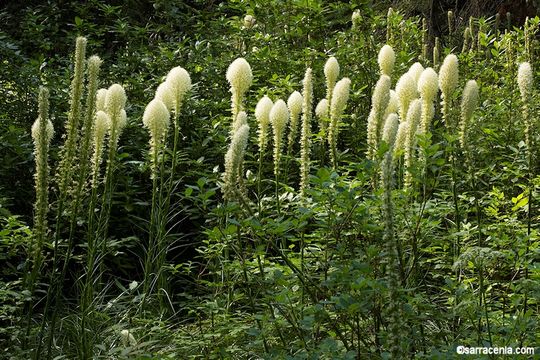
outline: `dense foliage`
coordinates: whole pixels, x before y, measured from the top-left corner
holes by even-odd
[[[0,358],[13,359],[148,359],[259,358],[277,359],[456,358],[456,345],[530,347],[539,346],[540,242],[538,237],[540,170],[536,74],[539,18],[530,19],[521,27],[511,27],[511,18],[463,18],[463,14],[449,14],[446,32],[432,39],[421,17],[406,17],[398,11],[374,7],[371,1],[229,1],[147,1],[13,2],[0,11],[0,94],[0,300]],[[266,120],[266,139],[261,141],[261,125]],[[435,88],[421,87],[435,78]],[[434,68],[423,78],[424,67]]]

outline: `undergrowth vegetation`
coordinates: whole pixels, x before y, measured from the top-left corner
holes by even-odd
[[[497,18],[470,18],[465,29],[457,28],[459,14],[448,13],[448,32],[432,39],[422,18],[406,16],[394,9],[374,9],[367,3],[292,2],[284,12],[279,2],[232,2],[215,6],[155,1],[152,8],[131,4],[165,22],[146,24],[134,14],[122,18],[123,7],[92,1],[85,5],[75,4],[72,28],[60,30],[47,16],[67,14],[51,5],[25,9],[20,30],[0,31],[2,61],[0,123],[0,145],[4,162],[0,170],[0,352],[5,359],[355,359],[456,358],[456,346],[536,347],[540,339],[540,243],[538,232],[540,197],[537,68],[539,18],[529,19],[519,28]],[[33,38],[26,32],[36,28],[67,36],[75,44]],[[0,18],[9,23],[14,17],[4,10]]]

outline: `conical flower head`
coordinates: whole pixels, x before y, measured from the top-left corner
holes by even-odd
[[[401,121],[405,121],[409,107],[411,101],[417,97],[417,87],[415,82],[413,78],[409,73],[405,73],[398,81],[396,85],[396,92],[398,97],[399,103],[399,109]]]
[[[419,62],[415,62],[410,68],[408,71],[408,73],[412,76],[416,83],[418,83],[420,77],[424,70],[424,68]]]
[[[320,119],[323,119],[328,118],[329,114],[328,103],[327,99],[321,99],[317,105],[315,111],[316,116]]]
[[[396,138],[399,125],[398,117],[396,113],[392,113],[387,116],[384,126],[382,136],[382,140],[392,149],[394,146]]]
[[[395,55],[394,51],[390,45],[384,45],[379,52],[378,57],[378,62],[381,74],[391,76],[393,69],[395,61]]]
[[[518,71],[518,75],[517,79],[519,88],[522,98],[524,102],[530,100],[532,94],[533,88],[533,74],[531,66],[529,62],[524,62],[519,65]]]
[[[231,200],[236,198],[242,193],[238,189],[240,188],[241,182],[240,174],[239,173],[242,166],[243,159],[249,136],[249,125],[244,124],[234,133],[228,150],[225,156],[225,171],[223,175],[224,184],[222,190],[225,198]]]
[[[281,156],[282,140],[285,128],[289,119],[289,112],[286,103],[280,99],[275,102],[270,113],[270,120],[273,128],[274,136],[274,174],[278,177],[279,169],[279,165]]]
[[[288,151],[290,152],[292,151],[297,132],[299,117],[302,111],[303,101],[303,97],[298,91],[294,91],[289,97],[287,103],[290,114],[289,138]]]
[[[271,110],[269,116],[273,129],[276,134],[282,134],[289,119],[289,111],[285,102],[281,99],[276,101]]]
[[[337,118],[341,116],[347,104],[349,97],[350,88],[351,80],[348,78],[344,78],[337,82],[333,92],[331,107],[330,112],[332,118]]]
[[[273,106],[273,102],[269,97],[265,95],[258,102],[255,109],[255,116],[258,122],[258,141],[259,151],[263,151],[266,145],[267,141],[268,128],[270,121],[270,112]]]
[[[339,76],[340,69],[339,64],[336,58],[334,57],[330,57],[327,61],[324,67],[324,72],[327,83],[328,84],[333,85],[336,83],[337,79]]]
[[[396,139],[394,149],[394,153],[405,150],[406,140],[407,142],[407,137],[409,133],[410,125],[407,121],[403,121],[401,122],[400,122],[396,137]]]
[[[461,147],[465,150],[467,150],[467,141],[470,124],[473,114],[478,105],[479,93],[479,89],[477,83],[473,80],[469,80],[466,85],[463,91],[461,106],[460,137],[459,139]],[[528,134],[526,131],[526,141],[528,145]]]
[[[161,100],[165,105],[168,109],[170,111],[174,109],[175,103],[175,98],[171,85],[167,82],[162,82],[158,87],[155,94],[155,99]]]
[[[471,119],[474,111],[478,107],[479,93],[478,83],[474,80],[469,80],[466,85],[463,91],[461,107],[461,111],[462,119],[465,119],[467,121]]]
[[[444,60],[439,71],[439,87],[441,90],[443,98],[447,98],[453,93],[457,86],[459,78],[459,74],[458,61],[457,57],[453,54],[449,54]]]
[[[379,112],[384,111],[387,107],[390,100],[390,93],[391,81],[389,76],[385,75],[381,75],[379,79],[376,84],[372,97],[372,107],[374,111]]]
[[[190,76],[188,72],[182,67],[178,66],[170,70],[166,78],[166,83],[168,83],[171,91],[176,101],[176,107],[179,108],[184,98],[186,93],[190,90],[192,85]]]
[[[106,102],[107,92],[108,90],[104,88],[102,88],[98,90],[96,94],[96,111],[106,111],[105,102]]]
[[[253,77],[251,68],[248,62],[243,58],[238,58],[229,65],[226,75],[226,77],[230,85],[234,90],[239,92],[240,94],[244,94],[248,90],[251,85]]]
[[[143,122],[144,126],[148,129],[153,139],[158,142],[161,141],[168,128],[170,121],[170,114],[167,108],[164,103],[160,100],[154,98],[147,106],[144,112],[143,117]]]
[[[298,91],[294,91],[289,97],[287,103],[291,118],[295,118],[298,117],[302,110],[303,100],[302,96]]]
[[[434,101],[437,95],[438,89],[438,76],[436,72],[432,68],[428,67],[422,73],[418,81],[418,91],[423,99],[428,102]]]
[[[269,122],[269,118],[270,112],[273,106],[273,102],[272,101],[269,97],[265,95],[259,101],[256,106],[255,111],[255,116],[259,123],[266,126]]]
[[[105,107],[110,116],[115,116],[115,114],[119,114],[122,109],[124,109],[127,99],[124,88],[118,84],[112,84],[107,91],[105,99]]]
[[[117,125],[118,132],[121,132],[126,125],[127,127],[127,114],[124,108],[120,112],[120,114],[117,121]]]
[[[110,127],[110,117],[103,111],[97,111],[94,121],[94,144],[101,143],[103,140]]]
[[[409,129],[411,138],[416,134],[417,128],[421,118],[421,101],[420,99],[416,99],[411,102],[407,115],[407,122],[409,123],[410,127]]]

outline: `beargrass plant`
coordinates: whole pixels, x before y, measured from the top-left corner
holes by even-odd
[[[461,53],[465,53],[469,51],[471,40],[471,31],[469,27],[466,27],[463,34],[463,43]]]
[[[391,81],[389,76],[385,75],[381,75],[375,86],[372,97],[372,105],[370,113],[368,117],[367,132],[367,158],[373,160],[374,160],[376,152],[378,148],[379,142],[381,135],[383,123],[385,119],[385,112],[388,107],[390,100],[390,93]]]
[[[452,36],[454,32],[454,25],[455,19],[453,11],[449,10],[447,13],[448,31],[449,36]]]
[[[412,76],[417,84],[421,75],[424,70],[424,68],[419,62],[415,62],[409,69],[407,72]]]
[[[389,96],[389,101],[384,113],[383,118],[386,119],[388,115],[392,113],[396,113],[397,114],[399,110],[399,102],[397,94],[394,89],[390,89]]]
[[[467,142],[468,138],[468,132],[470,131],[471,121],[475,110],[478,105],[479,94],[478,83],[474,80],[469,80],[466,84],[462,95],[460,123],[460,127],[459,140],[461,148],[467,160],[471,157],[469,146]]]
[[[258,198],[259,212],[261,211],[261,205],[262,195],[261,191],[262,177],[263,163],[266,149],[268,142],[268,136],[270,124],[270,112],[273,106],[272,100],[265,94],[258,102],[255,109],[255,116],[257,121],[258,127],[257,131],[258,137],[257,143],[259,151],[259,158],[257,182],[257,194]]]
[[[146,261],[151,263],[156,277],[161,308],[162,312],[165,311],[164,293],[168,293],[166,277],[163,271],[169,245],[167,235],[168,231],[167,227],[169,220],[172,194],[176,188],[175,180],[181,127],[180,122],[180,113],[192,86],[190,74],[182,66],[176,66],[169,71],[165,80],[156,91],[155,100],[161,101],[170,115],[173,125],[173,143],[169,178],[165,180],[165,162],[161,161],[158,203],[152,203],[155,217],[151,217],[150,226],[154,233],[150,230],[149,248],[147,250],[147,257]],[[161,148],[165,148],[167,130],[168,126],[163,108],[158,103],[145,111],[146,121],[143,114],[143,122],[150,131],[152,149],[152,143],[158,144]],[[157,142],[161,126],[162,140]],[[150,246],[155,244],[155,250]],[[145,287],[151,285],[145,282]],[[157,172],[155,168],[154,176]],[[146,292],[146,296],[151,295]]]
[[[416,136],[420,122],[421,118],[421,103],[420,99],[416,99],[412,101],[408,110],[407,117],[408,129],[407,127],[408,132],[405,134],[404,145],[405,176],[404,183],[405,188],[410,188],[412,184],[412,169],[414,161],[414,154],[416,142]]]
[[[96,113],[94,120],[92,145],[93,149],[93,154],[91,160],[91,178],[90,185],[91,189],[87,215],[88,219],[87,232],[87,261],[85,285],[83,298],[81,302],[83,302],[83,312],[92,300],[94,291],[93,286],[94,282],[97,277],[95,266],[99,248],[98,243],[99,239],[95,237],[95,209],[97,205],[100,180],[100,169],[103,158],[105,143],[105,138],[110,129],[111,124],[110,117],[103,111],[101,110]]]
[[[81,191],[74,191],[74,185],[76,184],[75,171],[78,162],[77,153],[79,139],[81,135],[79,125],[81,121],[86,49],[87,39],[79,36],[76,41],[74,60],[74,73],[70,90],[70,109],[65,123],[66,139],[60,150],[60,159],[55,176],[58,187],[58,197],[56,207],[56,218],[53,247],[53,270],[50,277],[50,285],[47,291],[47,297],[45,307],[45,315],[42,320],[41,329],[38,338],[38,344],[35,354],[36,358],[41,353],[42,341],[46,322],[52,302],[56,303],[52,314],[47,352],[50,353],[54,335],[57,313],[59,306],[58,302],[63,283],[74,245],[74,228],[78,210],[76,204],[80,203],[83,181],[87,181],[83,176],[87,174],[83,171],[79,180]],[[64,218],[67,214],[70,221],[68,225],[69,230],[68,246],[64,258],[64,262],[60,276],[56,277],[56,271],[60,261],[59,242],[63,233],[62,229],[65,224]],[[92,71],[95,76],[90,85],[97,89],[97,74],[99,70],[100,61],[95,59]],[[93,105],[87,111],[92,112]],[[87,161],[87,159],[78,159],[82,161]]]
[[[386,120],[383,130],[382,139],[383,144],[389,148],[385,153],[381,166],[381,183],[383,191],[383,209],[384,229],[383,242],[385,251],[386,267],[386,275],[389,291],[388,306],[385,312],[388,325],[388,334],[392,334],[387,339],[388,349],[393,358],[405,358],[408,351],[405,342],[407,332],[403,318],[403,304],[399,291],[400,287],[399,244],[394,232],[394,215],[392,195],[394,171],[393,150],[396,138],[399,123],[397,115],[390,115]]]
[[[174,130],[172,151],[170,173],[169,180],[168,178],[166,193],[171,194],[175,186],[174,181],[177,164],[177,156],[179,144],[181,127],[180,120],[180,114],[188,93],[192,87],[191,77],[187,71],[183,67],[177,66],[170,70],[166,77],[165,81],[159,85],[154,98],[161,100],[166,106],[169,111],[172,115],[172,119]],[[166,196],[164,214],[168,213],[170,205],[170,196]]]
[[[469,50],[469,52],[473,53],[477,52],[476,51],[477,40],[476,42],[477,35],[476,30],[474,22],[475,22],[475,20],[473,16],[470,16],[469,19],[469,26],[468,26],[470,30],[471,38]]]
[[[228,150],[225,156],[225,169],[223,176],[222,192],[225,200],[232,201],[245,202],[246,194],[243,194],[239,186],[240,182],[241,173],[239,173],[239,169],[244,158],[245,152],[248,142],[250,128],[247,123],[240,126],[234,133]]]
[[[105,173],[103,181],[104,185],[97,225],[98,232],[96,234],[97,238],[106,239],[108,232],[108,220],[110,216],[112,201],[115,185],[115,179],[118,145],[120,137],[127,124],[127,115],[125,109],[127,98],[125,91],[122,85],[118,84],[113,84],[107,89],[104,106],[106,112],[110,119],[110,124],[107,148],[108,151],[107,156]],[[106,252],[106,242],[101,240],[101,251]]]
[[[521,96],[522,106],[522,115],[525,126],[524,134],[526,147],[526,153],[528,173],[528,186],[527,231],[526,249],[524,257],[528,255],[532,225],[532,208],[533,178],[534,170],[533,165],[535,160],[534,155],[536,149],[536,145],[534,142],[534,136],[532,132],[533,124],[530,107],[533,99],[534,83],[533,73],[531,65],[527,62],[524,62],[519,65],[518,70],[517,81]],[[527,280],[529,276],[529,267],[527,265],[524,273]],[[526,294],[524,308],[524,312],[526,311],[528,299]]]
[[[429,36],[427,24],[427,19],[424,17],[422,17],[422,26],[421,31],[422,35],[421,46],[421,59],[425,64],[429,61],[428,57],[429,43]]]
[[[452,119],[451,120],[450,110],[452,103],[453,94],[458,84],[459,77],[458,58],[453,54],[449,54],[444,60],[439,71],[439,75],[438,79],[441,92],[441,107],[442,119],[448,131],[448,133],[453,134],[455,133],[455,125]]]
[[[326,83],[326,99],[328,103],[330,109],[333,101],[333,95],[334,89],[340,73],[340,67],[338,62],[335,57],[330,57],[325,64],[324,68],[324,72]]]
[[[409,108],[412,101],[418,97],[417,89],[417,85],[412,75],[407,72],[401,76],[396,85],[395,90],[398,98],[399,106],[399,113],[400,121],[406,121]]]
[[[329,113],[328,100],[325,98],[319,101],[315,109],[315,114],[318,121],[318,127],[320,131],[324,130],[328,121],[329,117]]]
[[[282,99],[278,99],[274,104],[270,112],[269,116],[273,131],[274,149],[273,153],[274,165],[275,189],[276,202],[278,214],[280,213],[279,196],[279,186],[280,164],[282,156],[283,139],[285,130],[290,117],[290,114],[286,104]]]
[[[304,195],[307,188],[308,188],[310,167],[310,151],[311,145],[310,141],[311,135],[312,106],[313,96],[313,88],[312,69],[307,67],[304,77],[303,82],[302,100],[303,98],[302,111],[302,120],[300,144],[300,193]],[[328,113],[328,106],[326,106],[326,111],[321,110],[324,115]]]
[[[96,108],[97,94],[99,83],[99,74],[102,61],[99,57],[94,55],[89,58],[87,67],[88,71],[88,79],[84,119],[80,136],[80,144],[78,158],[81,159],[79,163],[79,170],[75,185],[75,193],[71,208],[71,212],[69,236],[70,240],[75,235],[77,219],[81,211],[80,207],[84,199],[83,192],[87,190],[88,184],[88,179],[95,180],[93,177],[92,161],[90,161],[92,146],[92,140],[95,134],[94,127],[94,120],[96,116]],[[82,314],[81,318],[82,328],[85,328],[85,316],[92,300],[93,290],[92,286],[94,279],[92,275],[94,274],[93,267],[96,250],[94,246],[95,242],[93,229],[87,232],[87,246],[88,248],[86,278],[81,302]],[[83,334],[83,352],[87,353],[88,349],[85,342],[87,334]],[[92,200],[89,207],[93,209],[95,204]],[[91,229],[92,224],[88,222],[88,228]]]
[[[386,43],[390,44],[393,43],[393,20],[394,12],[392,7],[391,6],[388,10],[386,18]]]
[[[476,214],[478,237],[477,249],[482,249],[484,245],[481,216],[482,218],[482,210],[478,199],[481,195],[478,192],[478,181],[473,166],[472,158],[473,158],[469,143],[471,122],[479,101],[479,89],[476,80],[469,80],[466,84],[462,94],[459,139],[460,145],[465,158],[471,181],[471,186],[475,194],[474,198],[476,210]],[[490,343],[492,342],[489,317],[487,313],[486,287],[484,282],[485,276],[484,262],[478,261],[475,266],[478,273],[479,289],[480,295],[479,300],[479,308],[485,310],[486,324],[488,331]],[[463,257],[467,257],[469,250],[467,252],[459,254],[456,263],[459,264],[463,259]],[[478,327],[481,328],[481,317],[480,315],[478,322]]]
[[[432,63],[434,68],[438,68],[440,63],[441,50],[440,39],[439,37],[435,37],[435,44],[433,50],[433,54]]]
[[[58,218],[62,215],[64,202],[67,198],[68,194],[68,189],[72,186],[74,171],[73,165],[76,161],[77,144],[80,132],[79,125],[81,116],[85,63],[86,49],[87,39],[83,37],[77,37],[76,42],[74,61],[74,76],[71,84],[70,99],[70,110],[68,114],[68,118],[65,124],[66,138],[65,142],[60,151],[60,162],[57,168],[57,179],[60,197],[61,201],[59,202],[58,213]]]
[[[436,101],[438,92],[438,76],[434,69],[428,67],[423,71],[418,80],[418,92],[420,95],[422,103],[422,108],[421,121],[419,130],[420,133],[425,134],[429,133],[430,131],[431,122],[435,114],[434,102]]]
[[[33,300],[34,293],[42,266],[43,258],[43,248],[47,238],[47,228],[48,230],[47,216],[49,205],[48,193],[49,189],[49,173],[48,156],[50,143],[54,135],[54,130],[53,125],[49,118],[49,93],[48,89],[40,86],[38,98],[38,117],[32,126],[31,133],[34,144],[34,154],[36,169],[34,177],[35,181],[36,199],[34,205],[34,223],[27,264],[31,262],[31,268],[27,269],[25,274],[26,278],[26,287]],[[33,310],[34,301],[31,299],[27,312],[27,326],[26,337],[28,337],[30,329]]]
[[[293,152],[293,147],[295,143],[297,135],[299,118],[302,111],[303,99],[301,94],[297,90],[289,96],[287,103],[290,115],[289,128],[287,154],[290,156]]]
[[[244,98],[251,85],[253,78],[252,71],[249,63],[243,58],[238,58],[229,65],[226,75],[227,80],[230,84],[231,100],[231,108],[232,120],[231,127],[233,130],[236,126],[237,116],[239,112],[244,111]],[[231,129],[231,138],[235,132]]]
[[[337,169],[338,161],[337,143],[339,131],[339,123],[343,115],[343,113],[346,107],[349,96],[351,80],[348,78],[344,78],[337,82],[333,92],[332,99],[330,106],[330,125],[328,131],[328,141],[331,152],[332,165],[334,169]]]
[[[160,242],[163,241],[162,236],[164,232],[163,225],[163,218],[160,194],[159,173],[158,169],[163,158],[163,154],[164,144],[170,123],[170,114],[166,105],[160,99],[153,99],[147,106],[143,115],[143,126],[148,129],[150,136],[150,147],[152,190],[152,202],[149,226],[149,241],[145,263],[145,278],[144,282],[145,286],[145,296],[149,296],[151,291],[150,276],[154,276],[158,278],[163,265],[157,260],[160,256],[162,250]]]
[[[378,56],[378,63],[381,75],[386,75],[391,78],[395,62],[395,53],[392,47],[388,45],[384,45],[380,50]]]

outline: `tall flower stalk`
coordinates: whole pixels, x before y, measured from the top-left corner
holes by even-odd
[[[330,57],[325,64],[324,68],[324,72],[326,83],[326,99],[328,104],[330,108],[333,101],[333,94],[340,71],[340,67],[338,62],[335,57]]]
[[[69,205],[70,191],[73,185],[77,159],[77,144],[80,136],[79,127],[81,116],[86,50],[87,39],[79,36],[76,41],[74,60],[74,73],[70,90],[70,108],[65,126],[66,134],[66,139],[60,151],[60,160],[55,177],[58,185],[58,197],[56,211],[56,218],[53,254],[53,267],[50,277],[50,285],[47,291],[47,298],[45,308],[45,315],[42,321],[35,358],[41,355],[42,342],[47,316],[52,301],[56,302],[51,321],[47,352],[50,353],[55,330],[56,316],[57,316],[59,296],[73,246],[73,238],[71,233],[68,242],[68,247],[61,275],[57,277],[56,273],[60,255],[58,244],[60,240],[64,223],[63,218]]]
[[[270,122],[272,126],[274,143],[274,151],[273,155],[274,159],[274,174],[276,178],[276,182],[278,181],[280,166],[280,162],[282,155],[282,146],[283,138],[286,126],[289,120],[290,114],[287,106],[283,100],[279,99],[274,104],[269,114]]]
[[[49,181],[48,153],[50,143],[54,134],[53,125],[49,118],[49,93],[48,89],[40,86],[38,104],[38,117],[32,127],[32,136],[34,143],[34,151],[36,167],[35,177],[36,200],[34,206],[34,241],[30,248],[33,262],[32,272],[29,285],[33,288],[42,260],[42,250],[47,234],[48,191]]]
[[[405,165],[405,171],[406,169],[404,184],[405,188],[409,188],[412,184],[412,170],[414,158],[414,151],[416,143],[416,136],[418,127],[420,122],[421,114],[421,102],[419,99],[415,99],[411,104],[408,111],[407,115],[408,131],[405,136],[405,151],[404,155]]]
[[[112,201],[112,197],[114,190],[114,175],[116,168],[116,158],[119,139],[127,123],[127,115],[124,108],[127,100],[124,88],[119,84],[113,84],[107,90],[104,105],[105,110],[110,119],[110,125],[107,148],[108,150],[104,180],[104,187],[98,220],[97,227],[100,231],[97,233],[97,237],[101,239],[101,250],[105,252],[106,248],[106,240],[108,229],[108,221],[111,209]]]
[[[243,160],[248,141],[250,128],[248,124],[244,124],[238,128],[233,135],[229,148],[225,156],[225,171],[223,175],[223,181],[222,190],[225,200],[232,201],[236,200],[238,201],[242,201],[244,196],[239,190],[239,172],[238,170]]]
[[[26,279],[26,287],[33,297],[40,270],[42,265],[42,260],[43,246],[47,238],[47,228],[48,198],[49,176],[48,155],[50,143],[54,134],[53,125],[49,118],[49,93],[48,89],[40,86],[38,100],[38,117],[32,127],[31,132],[34,144],[34,151],[36,170],[34,177],[35,181],[36,198],[34,206],[34,222],[32,242],[29,250],[32,267],[29,274],[25,273]],[[31,300],[27,312],[27,331],[26,336],[29,335],[34,302]]]
[[[435,114],[434,103],[437,97],[438,89],[438,74],[431,68],[426,68],[422,73],[418,81],[418,91],[421,97],[422,105],[420,133],[425,134],[429,133],[431,122]]]
[[[310,157],[310,141],[311,131],[312,109],[313,92],[312,77],[312,69],[307,67],[303,81],[303,94],[302,117],[301,140],[300,146],[301,150],[300,167],[300,193],[304,195],[309,183]]]
[[[533,141],[532,130],[532,125],[533,127],[529,105],[532,104],[534,84],[533,73],[531,65],[527,62],[522,62],[518,68],[518,75],[517,80],[521,96],[522,104],[522,114],[525,125],[525,141],[527,149],[528,183],[528,199],[527,222],[527,240],[525,254],[524,256],[528,256],[530,244],[530,240],[532,221],[532,193],[533,187],[532,180],[534,175],[533,162],[533,156],[536,147]],[[525,296],[524,307],[523,313],[526,313],[528,304],[528,291]],[[525,278],[529,279],[529,266],[525,265]]]
[[[258,126],[258,137],[259,159],[258,171],[257,186],[258,203],[259,207],[259,213],[261,210],[261,205],[262,195],[261,191],[262,175],[263,161],[268,140],[268,136],[270,121],[270,112],[273,106],[273,102],[269,97],[265,95],[258,102],[255,109],[255,116],[257,120]]]
[[[394,164],[393,160],[394,146],[398,129],[398,119],[396,115],[390,115],[387,119],[384,126],[382,140],[389,147],[384,156],[381,166],[381,184],[383,188],[383,205],[384,233],[383,238],[386,255],[386,275],[390,294],[389,305],[386,310],[388,322],[388,333],[393,335],[389,337],[388,344],[388,348],[393,358],[406,358],[406,343],[400,335],[405,333],[403,317],[402,301],[399,295],[400,282],[399,279],[400,269],[399,262],[400,254],[399,245],[394,233],[394,221],[392,195],[394,170]]]
[[[60,197],[66,200],[67,196],[68,188],[72,185],[74,172],[74,168],[73,164],[77,163],[76,159],[77,145],[79,137],[79,126],[81,115],[85,63],[85,59],[87,39],[79,36],[76,40],[76,45],[74,59],[74,75],[71,83],[70,100],[70,108],[67,121],[65,124],[66,140],[60,152],[60,162],[57,169],[57,178]],[[58,215],[61,216],[60,212]]]
[[[253,77],[251,68],[248,62],[243,58],[238,58],[232,62],[227,70],[226,77],[230,85],[231,99],[231,107],[232,121],[231,128],[235,128],[235,123],[237,119],[237,115],[244,110],[244,105],[243,103],[245,95],[251,85]],[[234,135],[231,129],[231,137]]]
[[[331,151],[332,164],[334,169],[336,169],[338,161],[337,156],[337,143],[339,128],[339,123],[346,107],[349,96],[350,86],[351,82],[349,78],[342,78],[336,85],[333,92],[332,101],[330,105],[330,125],[328,133],[328,141]]]
[[[468,144],[468,134],[474,110],[475,110],[478,104],[479,95],[479,91],[477,83],[475,80],[469,80],[466,85],[463,91],[461,106],[460,128],[459,139],[460,145],[465,156],[468,162],[471,155],[470,150]]]
[[[144,271],[144,289],[145,299],[151,294],[151,278],[158,280],[161,273],[162,264],[160,255],[163,250],[161,244],[163,232],[162,206],[160,196],[161,187],[159,181],[159,168],[160,162],[163,158],[164,143],[170,122],[170,114],[166,105],[160,99],[153,99],[147,106],[143,115],[143,124],[150,134],[150,149],[151,167],[152,191],[152,201],[149,228],[149,242],[146,255]]]
[[[455,125],[451,119],[449,114],[453,93],[457,86],[459,77],[458,60],[456,56],[450,53],[445,59],[440,69],[438,79],[442,98],[441,105],[442,119],[450,134],[454,133],[455,129],[454,130]]]
[[[98,56],[91,56],[88,61],[88,80],[84,120],[80,140],[81,145],[78,157],[80,161],[78,177],[76,183],[75,194],[71,206],[70,231],[69,239],[74,237],[78,214],[82,211],[79,208],[83,200],[83,195],[88,183],[88,178],[93,176],[92,163],[90,159],[90,154],[92,146],[92,140],[95,134],[94,127],[94,120],[96,116],[96,103],[99,79],[100,68],[102,61]],[[87,244],[88,249],[87,258],[87,269],[81,297],[81,328],[85,330],[87,314],[91,313],[90,308],[93,301],[94,265],[96,255],[95,240],[95,231],[92,227],[94,223],[89,218],[93,216],[93,212],[88,219]],[[80,348],[81,354],[86,357],[91,356],[92,346],[89,342],[88,333],[84,331],[81,338],[82,345]],[[94,208],[94,199],[90,199],[90,208]],[[66,260],[64,267],[68,264]]]
[[[287,103],[290,115],[289,127],[288,142],[288,147],[287,154],[290,155],[293,153],[293,146],[296,140],[298,128],[299,117],[302,111],[303,101],[302,95],[298,91],[294,91],[289,97]]]
[[[381,75],[375,86],[372,97],[372,105],[370,113],[368,117],[367,132],[367,158],[374,160],[378,147],[383,125],[385,112],[388,106],[390,99],[390,91],[391,81],[389,76],[385,75]]]

